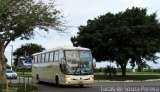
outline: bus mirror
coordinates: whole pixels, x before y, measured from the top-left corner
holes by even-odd
[[[93,58],[93,66],[95,69],[96,65],[96,60],[97,59]]]

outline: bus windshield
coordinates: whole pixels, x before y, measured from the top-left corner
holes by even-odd
[[[78,74],[82,75],[86,75],[93,74],[92,65],[92,56],[90,51],[88,50],[80,51],[76,50],[78,51],[73,50],[75,51],[69,50],[71,51],[65,51],[66,61],[66,73],[69,74],[73,74],[78,75]]]

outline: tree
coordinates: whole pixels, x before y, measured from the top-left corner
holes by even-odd
[[[149,68],[150,70],[150,66],[145,62],[142,62],[138,64],[138,72],[142,72],[140,71],[144,68]]]
[[[92,20],[89,19],[86,26],[83,25],[79,26],[79,30],[78,35],[71,38],[73,45],[76,45],[89,48],[91,49],[93,53],[93,57],[95,57],[97,61],[104,61],[108,60],[110,61],[114,61],[121,66],[122,77],[126,75],[126,66],[129,61],[133,64],[134,63],[142,62],[142,60],[149,59],[154,61],[157,58],[154,58],[156,52],[159,52],[160,46],[160,24],[156,18],[156,13],[153,13],[149,15],[147,13],[147,9],[135,7],[130,8],[132,9],[126,9],[125,11],[114,14],[109,12],[104,15],[102,15]]]
[[[16,49],[13,53],[14,58],[15,56],[14,61],[14,65],[17,66],[18,66],[18,61],[19,57],[24,56],[30,56],[31,58],[32,54],[43,51],[44,50],[46,49],[44,48],[40,45],[32,43],[26,43],[28,44],[21,45],[21,47]]]
[[[67,27],[64,26],[64,22],[62,22],[63,16],[60,11],[56,9],[55,4],[55,0],[48,1],[48,3],[42,1],[44,0],[37,0],[34,2],[35,0],[0,0],[0,74],[1,83],[4,84],[5,82],[5,73],[6,65],[4,53],[5,49],[11,41],[13,41],[18,38],[22,39],[28,39],[32,38],[35,34],[34,30],[35,28],[39,28],[41,30],[48,31],[48,27],[49,28],[55,29],[59,31],[63,31],[63,29]]]

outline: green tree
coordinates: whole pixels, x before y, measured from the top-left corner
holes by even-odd
[[[150,69],[150,67],[146,62],[142,62],[138,64],[138,72],[141,72],[143,68],[146,68]]]
[[[18,38],[22,39],[28,39],[32,38],[35,34],[34,30],[35,28],[39,28],[41,30],[48,31],[48,27],[49,28],[55,29],[59,31],[63,31],[63,29],[67,27],[64,26],[64,22],[62,22],[63,16],[59,10],[54,6],[56,6],[54,0],[53,1],[51,0],[47,2],[43,2],[43,0],[0,0],[0,74],[0,82],[4,84],[6,78],[5,77],[5,73],[6,65],[4,53],[5,49],[11,41],[13,41]]]
[[[33,52],[34,53],[40,52],[46,49],[44,48],[40,45],[32,43],[26,43],[28,44],[21,45],[21,47],[16,49],[13,53],[14,58],[15,56],[14,61],[14,66],[18,66],[18,61],[19,57],[24,56],[32,56]]]
[[[71,40],[74,46],[79,46],[86,47],[91,49],[93,53],[93,57],[95,57],[97,61],[104,61],[108,60],[110,61],[114,61],[119,65],[121,66],[122,77],[126,75],[126,65],[130,60],[132,64],[136,62],[136,63],[141,62],[146,59],[153,60],[153,61],[157,58],[154,58],[156,52],[159,52],[160,44],[160,23],[159,23],[157,18],[156,17],[156,13],[153,13],[149,15],[147,13],[147,9],[135,7],[130,8],[132,9],[126,9],[125,11],[114,14],[109,12],[109,13],[100,16],[91,20],[89,19],[86,26],[83,25],[79,27],[79,31],[77,36],[72,37]]]

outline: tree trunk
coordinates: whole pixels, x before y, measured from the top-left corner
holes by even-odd
[[[4,54],[5,48],[4,50],[4,45],[2,44],[0,44],[0,82],[3,86],[5,84],[6,80],[6,71],[5,73],[6,69],[6,63]]]
[[[125,77],[126,75],[126,64],[121,64],[121,69],[122,77]]]
[[[140,64],[138,66],[138,72],[141,72],[142,70],[142,68]]]

